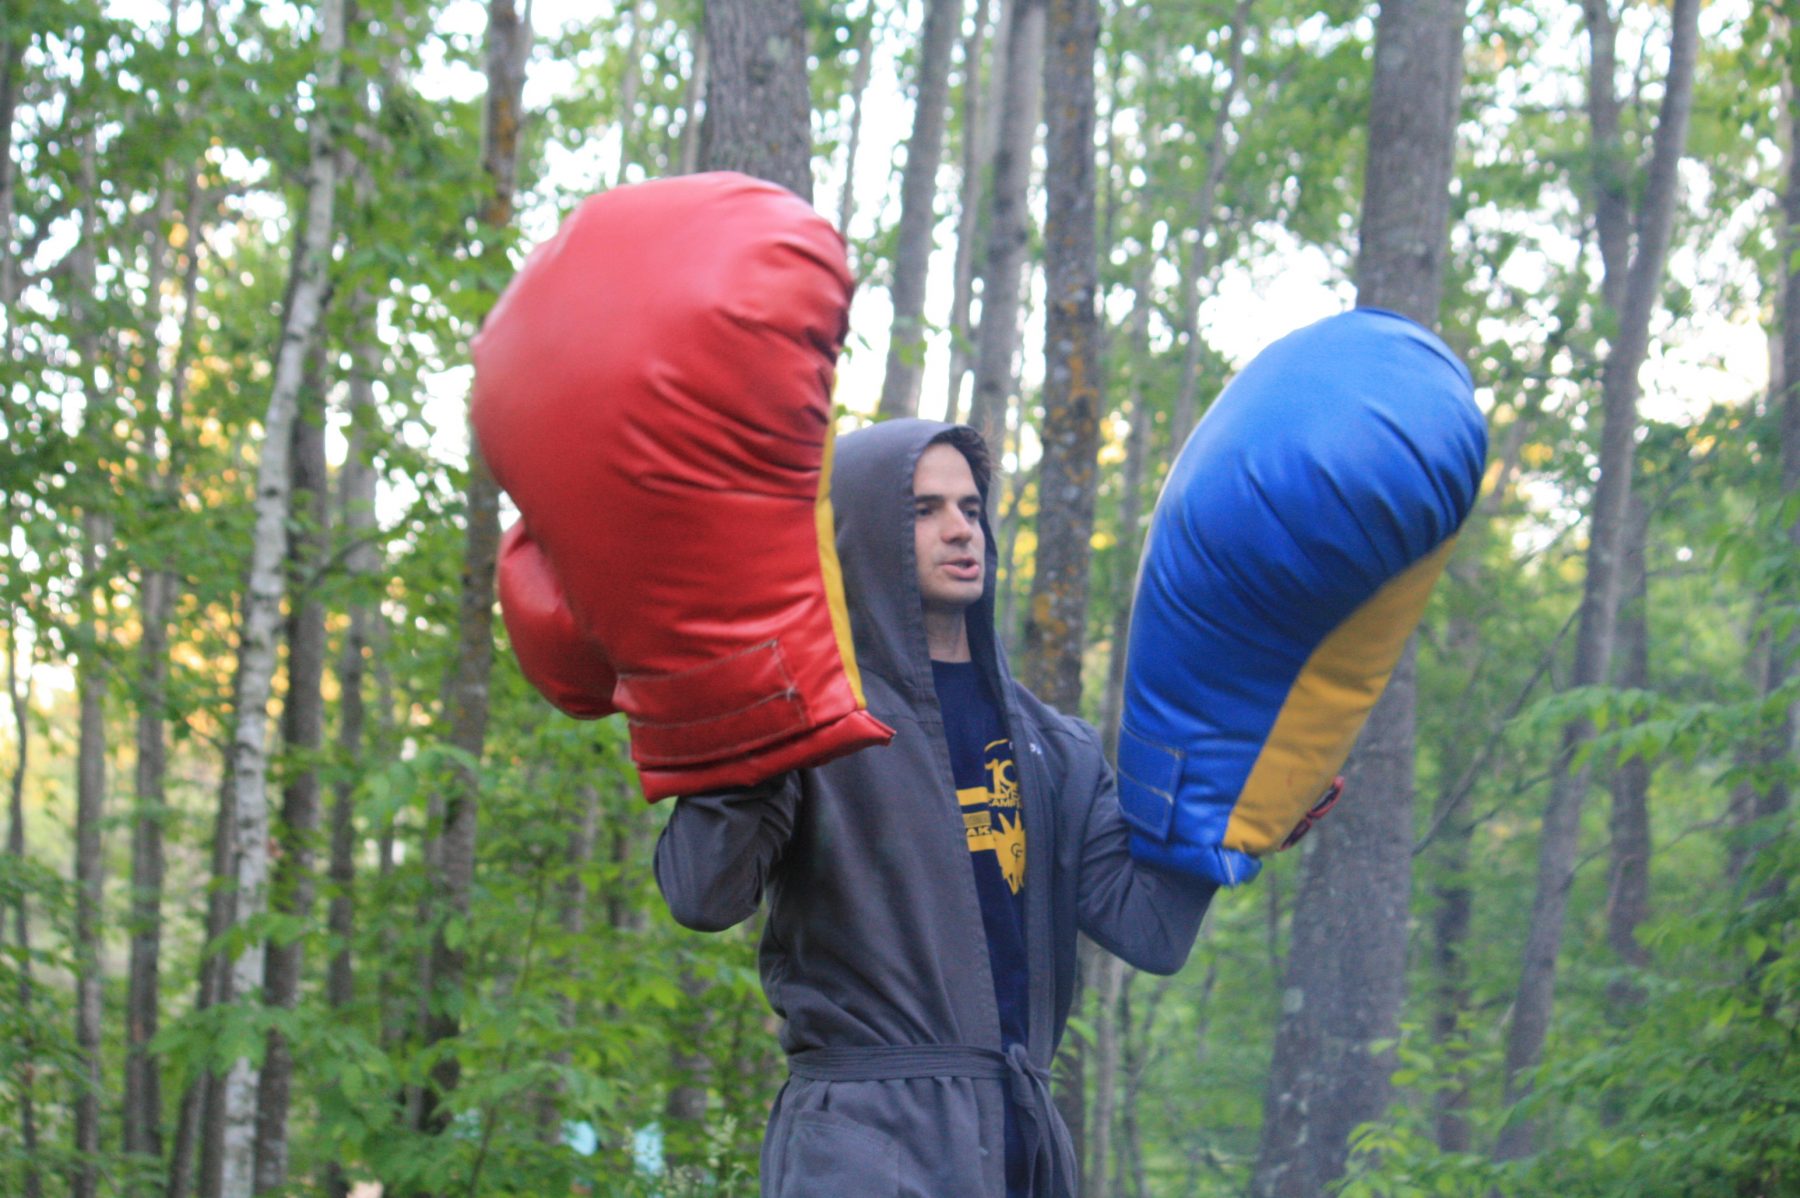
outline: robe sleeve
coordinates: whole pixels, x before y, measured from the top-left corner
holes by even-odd
[[[1080,930],[1107,950],[1140,970],[1161,975],[1176,973],[1186,961],[1217,885],[1134,861],[1129,850],[1129,829],[1120,811],[1114,774],[1101,756],[1096,738],[1086,746],[1095,756],[1095,782],[1083,825],[1076,833],[1082,837],[1078,891],[1078,923]]]
[[[747,919],[758,907],[769,877],[792,834],[800,798],[798,775],[790,771],[743,790],[726,790],[679,797],[657,843],[654,860],[654,876],[675,921],[696,931],[720,932]]]

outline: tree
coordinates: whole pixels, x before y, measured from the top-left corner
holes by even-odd
[[[281,725],[283,746],[294,760],[285,782],[277,837],[281,855],[274,868],[271,907],[301,926],[310,920],[316,886],[313,845],[320,818],[320,777],[317,760],[323,741],[325,707],[322,686],[326,653],[325,611],[318,580],[325,568],[328,528],[324,358],[322,342],[316,345],[291,430],[291,532],[288,557],[292,600],[286,622],[287,678]],[[257,1101],[254,1193],[278,1190],[287,1180],[294,1060],[289,1035],[274,1025],[266,1037]],[[264,1004],[275,1012],[292,1012],[298,1003],[304,957],[301,937],[271,935],[265,953]]]
[[[998,136],[997,106],[990,102],[1002,83],[1003,56],[986,54],[990,0],[977,0],[971,29],[962,44],[961,101],[962,162],[952,284],[952,304],[948,324],[951,342],[947,397],[947,419],[959,419],[963,384],[968,373],[972,339],[969,321],[983,202]],[[985,78],[982,68],[985,57],[993,60]],[[1003,0],[1009,13],[1012,0]],[[1011,19],[1003,13],[1002,24]]]
[[[1013,0],[1005,37],[1004,94],[997,96],[1001,122],[995,154],[984,267],[981,274],[981,312],[977,343],[974,391],[968,422],[982,434],[997,465],[1004,461],[1007,401],[1013,390],[1028,214],[1026,204],[1031,168],[1031,152],[1036,140],[1042,75],[1036,68],[1043,56],[1046,11],[1044,0]]]
[[[254,550],[245,591],[240,638],[240,662],[230,763],[234,786],[232,878],[236,889],[236,921],[239,927],[257,920],[267,910],[269,821],[268,802],[268,712],[284,596],[292,474],[290,448],[303,378],[329,294],[329,267],[337,177],[336,131],[323,110],[310,121],[305,212],[293,258],[293,280],[281,324],[257,478]],[[258,1068],[248,1056],[235,1060],[223,1083],[221,1198],[247,1198],[254,1190]],[[323,108],[339,86],[345,29],[343,0],[323,0],[319,13],[319,57],[315,94]],[[255,939],[238,955],[231,969],[231,992],[239,1001],[254,1002],[261,996],[265,955]]]
[[[777,183],[810,202],[812,198],[811,124],[804,20],[799,0],[714,0],[704,9],[709,68],[701,154],[705,170],[736,170]]]
[[[1101,369],[1098,345],[1094,124],[1095,120],[1095,71],[1100,21],[1096,0],[1049,0],[1047,18],[1049,49],[1044,68],[1048,195],[1045,231],[1047,285],[1043,452],[1038,474],[1038,550],[1025,629],[1022,681],[1045,702],[1063,712],[1079,712],[1096,486]],[[1062,1060],[1066,1082],[1058,1088],[1058,1104],[1072,1133],[1079,1176],[1085,1160],[1084,1045],[1078,1034]],[[1091,958],[1096,950],[1087,945],[1082,956]]]
[[[76,881],[75,951],[76,961],[75,1041],[83,1063],[74,1100],[74,1160],[70,1189],[75,1198],[91,1198],[97,1192],[100,1143],[102,985],[100,954],[104,866],[102,840],[106,779],[105,695],[108,672],[103,657],[108,635],[101,566],[112,534],[96,467],[81,522],[81,577],[86,609],[79,617],[77,798],[74,873]],[[77,143],[86,202],[75,268],[79,316],[87,322],[78,339],[85,394],[84,431],[103,441],[106,418],[100,389],[98,287],[99,196],[96,133],[91,126],[80,130]]]
[[[480,452],[470,444],[456,650],[444,700],[445,741],[459,753],[444,794],[433,803],[440,822],[427,854],[434,916],[423,989],[426,995],[425,1046],[429,1050],[457,1036],[468,961],[465,942],[476,862],[479,785],[476,772],[486,744],[494,647],[493,613],[499,530],[499,489]],[[510,0],[490,0],[486,50],[487,91],[483,125],[481,164],[490,188],[477,217],[486,237],[503,245],[513,214],[523,116],[521,108],[525,70],[531,44],[531,27]],[[461,1061],[453,1050],[438,1056],[419,1109],[419,1130],[440,1136],[449,1128],[448,1098],[461,1082]],[[483,298],[483,314],[498,296],[491,284]],[[490,240],[488,253],[498,255],[500,247]]]
[[[1403,1002],[1411,877],[1416,649],[1405,650],[1354,751],[1345,779],[1350,800],[1316,837],[1305,858],[1294,938],[1290,952],[1254,1188],[1259,1196],[1317,1194],[1344,1170],[1351,1129],[1379,1117],[1389,1101],[1393,1057],[1379,1046],[1396,1036]],[[1464,0],[1384,0],[1378,17],[1368,153],[1357,269],[1358,303],[1395,310],[1428,325],[1436,322],[1448,243],[1449,197],[1462,66]]]
[[[949,77],[954,40],[962,22],[964,0],[927,0],[915,99],[914,119],[901,186],[901,214],[894,259],[892,293],[894,315],[879,408],[883,416],[916,416],[924,347],[922,324],[926,282],[936,221],[937,176],[948,109]]]
[[[1191,247],[1182,277],[1180,328],[1184,348],[1179,392],[1171,419],[1170,460],[1180,451],[1197,419],[1202,350],[1198,316],[1201,284],[1213,265],[1208,240],[1214,223],[1219,191],[1229,164],[1228,140],[1233,102],[1242,90],[1245,65],[1244,43],[1254,0],[1237,0],[1228,35],[1228,81],[1225,93],[1211,115],[1211,128],[1204,175],[1194,197],[1191,215],[1193,229]]]
[[[1640,370],[1648,348],[1650,318],[1659,296],[1674,219],[1679,162],[1683,154],[1691,106],[1699,7],[1696,0],[1676,0],[1671,20],[1669,62],[1641,203],[1633,220],[1629,168],[1619,132],[1620,101],[1615,90],[1616,22],[1606,0],[1588,0],[1586,8],[1591,49],[1589,107],[1595,214],[1604,266],[1603,289],[1607,308],[1615,321],[1602,375],[1599,475],[1589,514],[1590,541],[1571,681],[1574,686],[1598,686],[1607,682],[1616,627],[1619,563],[1634,457]],[[1581,808],[1590,773],[1582,751],[1594,735],[1591,720],[1579,716],[1563,728],[1555,780],[1543,820],[1536,888],[1506,1051],[1507,1096],[1515,1102],[1529,1092],[1549,1028],[1568,894],[1578,852]],[[1530,1155],[1534,1140],[1531,1120],[1516,1116],[1500,1134],[1495,1153],[1502,1162]]]
[[[10,611],[7,632],[7,692],[14,725],[16,759],[9,780],[9,814],[7,852],[11,865],[22,873],[26,860],[23,790],[29,760],[30,724],[27,709],[29,674],[22,685],[18,668],[18,613]],[[42,1178],[36,1163],[38,1139],[35,1093],[36,1063],[31,1057],[36,1038],[28,1035],[23,1044],[27,1054],[15,1081],[18,1105],[20,1143],[29,1160],[22,1179],[28,1198],[42,1198]],[[25,891],[21,886],[9,904],[13,927],[13,937],[19,957],[16,1000],[27,1022],[33,1017],[34,983],[29,926]]]

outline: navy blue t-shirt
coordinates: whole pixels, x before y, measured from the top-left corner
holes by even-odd
[[[943,715],[956,793],[962,815],[981,910],[1004,1047],[1027,1042],[1029,998],[1024,889],[1026,838],[1014,754],[1001,712],[975,663],[932,661],[936,692]],[[1023,1194],[1028,1182],[1023,1144],[1016,1114],[1008,1102],[1006,1120],[1008,1194]]]

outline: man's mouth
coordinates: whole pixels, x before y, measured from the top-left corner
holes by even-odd
[[[980,577],[981,569],[981,562],[971,557],[947,560],[944,564],[945,570],[954,578],[965,581],[974,581]]]

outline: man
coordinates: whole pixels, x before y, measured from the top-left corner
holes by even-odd
[[[838,443],[832,498],[856,653],[871,713],[896,730],[893,742],[741,791],[680,798],[656,850],[656,877],[676,920],[698,930],[722,930],[750,916],[765,893],[770,907],[760,952],[763,988],[782,1025],[791,1074],[772,1111],[762,1157],[762,1193],[771,1197],[1058,1198],[1076,1191],[1070,1140],[1049,1096],[1048,1069],[1072,1003],[1078,929],[1141,969],[1170,974],[1184,963],[1211,895],[1209,885],[1135,866],[1095,730],[1046,707],[1011,679],[994,631],[994,548],[984,509],[989,473],[983,442],[971,428],[899,419],[851,434]]]

